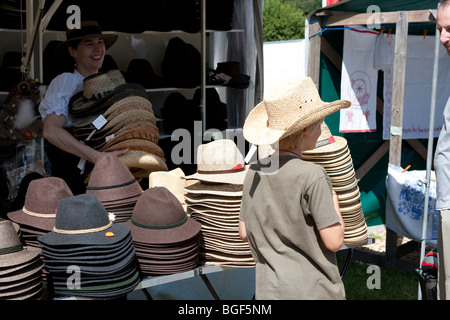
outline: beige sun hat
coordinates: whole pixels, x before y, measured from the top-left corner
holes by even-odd
[[[155,171],[168,171],[168,168],[166,164],[164,159],[153,154],[138,150],[129,150],[128,152],[118,157],[130,170],[135,177],[140,178],[148,178],[150,174]]]
[[[339,100],[328,103],[322,101],[315,85],[310,77],[289,79],[278,84],[269,89],[265,95],[264,100],[255,106],[246,119],[243,128],[243,133],[246,140],[255,145],[269,145],[274,143],[281,139],[293,134],[306,127],[343,108],[349,107],[351,103],[346,100]]]
[[[185,193],[184,189],[187,185],[185,175],[182,169],[179,167],[169,171],[159,171],[151,172],[149,176],[149,188],[158,187],[164,187],[168,189],[171,193],[175,195],[181,204],[185,204],[185,199],[184,195]]]
[[[194,179],[209,182],[235,184],[243,184],[243,181],[248,170],[248,166],[245,167],[244,158],[238,147],[236,145],[233,140],[227,139],[218,139],[199,146],[197,150],[197,173],[185,177],[188,179]]]

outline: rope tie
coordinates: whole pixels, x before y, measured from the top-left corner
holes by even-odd
[[[23,212],[28,215],[43,218],[56,218],[56,214],[46,214],[38,213],[31,211],[27,210],[24,205],[24,207],[22,209]]]
[[[111,227],[113,223],[111,220],[107,225],[96,228],[85,229],[75,230],[67,230],[59,229],[55,227],[53,229],[54,232],[62,234],[80,234],[91,233],[105,230]]]

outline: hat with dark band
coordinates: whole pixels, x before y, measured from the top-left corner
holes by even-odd
[[[103,34],[97,22],[95,21],[82,21],[80,24],[80,28],[66,29],[66,40],[58,45],[55,49],[56,55],[60,56],[67,55],[67,49],[73,42],[78,41],[84,39],[99,38],[103,39],[106,49],[110,48],[116,41],[119,35],[113,34]]]

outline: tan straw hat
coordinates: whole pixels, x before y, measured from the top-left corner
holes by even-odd
[[[159,171],[151,172],[149,176],[149,188],[158,187],[164,187],[168,189],[171,193],[175,195],[181,204],[185,204],[185,199],[184,195],[185,193],[184,189],[187,185],[185,175],[182,169],[178,167],[170,171]]]
[[[197,173],[185,177],[188,179],[194,179],[209,182],[235,184],[242,184],[248,169],[244,162],[244,158],[238,147],[236,145],[233,140],[227,139],[219,139],[199,146],[197,150]]]
[[[260,145],[269,145],[274,143],[281,139],[293,134],[306,127],[339,110],[350,106],[350,101],[344,100],[339,100],[328,103],[322,101],[315,85],[311,78],[307,77],[299,79],[290,79],[282,82],[268,90],[263,101],[258,104],[248,115],[244,124],[243,133],[246,140],[253,144]]]
[[[158,171],[168,171],[168,168],[164,159],[156,155],[142,151],[138,150],[130,150],[125,154],[121,155],[118,157],[130,170],[135,177],[141,177],[148,178],[151,172]]]

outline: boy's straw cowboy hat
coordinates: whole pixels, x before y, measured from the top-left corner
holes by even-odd
[[[248,115],[244,124],[243,133],[246,140],[255,145],[270,145],[301,130],[306,127],[339,110],[350,106],[350,101],[344,100],[339,100],[328,103],[322,101],[314,83],[311,78],[307,77],[299,79],[288,79],[273,87],[266,93],[263,101],[256,105],[254,109]]]

